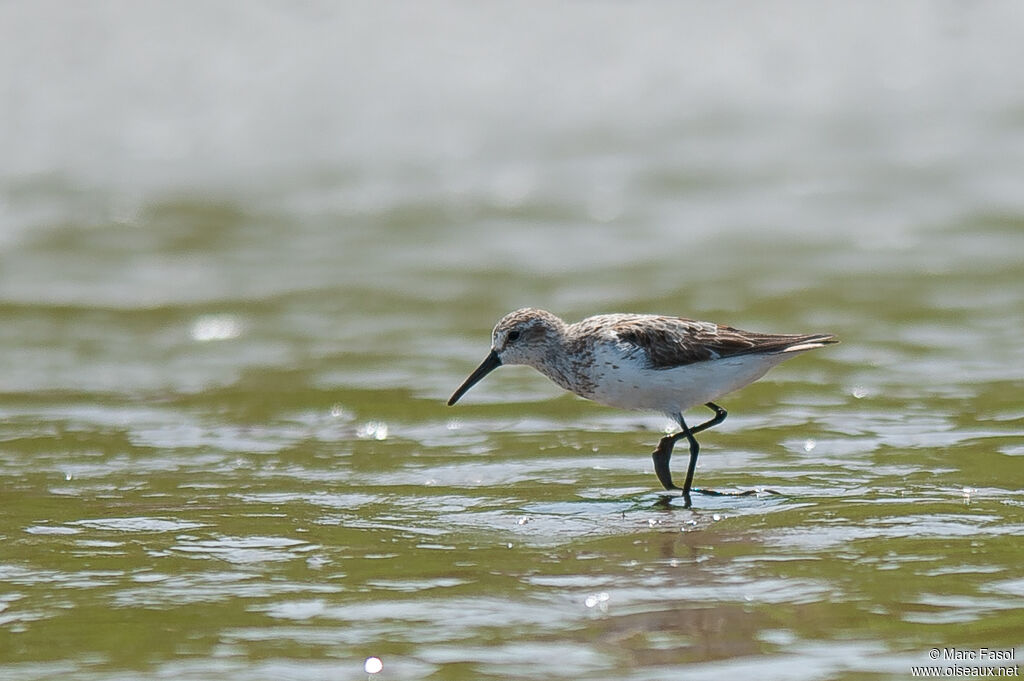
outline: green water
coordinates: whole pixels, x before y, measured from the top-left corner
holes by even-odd
[[[1012,23],[998,6],[929,23],[906,51],[908,16],[840,15],[823,42],[767,12],[742,31],[716,9],[599,6],[593,15],[567,8],[527,42],[523,16],[458,9],[408,22],[374,6],[353,25],[346,11],[263,7],[227,32],[186,22],[175,10],[113,5],[93,16],[9,10],[1,44],[54,44],[54,60],[3,68],[14,124],[2,137],[11,151],[0,184],[0,679],[364,679],[367,656],[383,660],[377,679],[827,679],[910,678],[912,666],[937,664],[929,650],[1016,649],[1012,667],[1024,653],[1024,250],[1024,99],[987,65],[1019,50]],[[722,402],[730,417],[703,435],[696,485],[760,495],[663,501],[649,456],[667,424],[663,416],[610,410],[563,393],[529,368],[502,367],[449,409],[444,401],[486,354],[494,321],[524,304],[547,308],[571,321],[602,312],[652,312],[702,318],[760,331],[836,333],[844,342],[797,358]],[[715,87],[668,55],[704,55],[725,30],[754,54],[714,66]],[[873,59],[847,60],[867,34],[895,63],[884,78]],[[563,55],[568,26],[596,31],[622,49],[613,60],[596,34]],[[759,78],[781,53],[795,78],[770,87]],[[98,54],[72,48],[93,34],[80,26],[110,31]],[[179,74],[167,90],[148,79]],[[677,102],[661,85],[678,77]],[[434,43],[443,24],[452,44]]]

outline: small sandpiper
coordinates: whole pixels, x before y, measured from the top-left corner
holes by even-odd
[[[453,406],[471,387],[502,364],[531,366],[568,391],[602,404],[619,408],[662,412],[678,424],[682,431],[662,438],[653,454],[655,473],[666,490],[680,491],[688,508],[699,447],[694,435],[724,421],[728,412],[713,401],[762,377],[769,369],[797,354],[838,342],[832,334],[773,334],[755,333],[713,323],[666,316],[631,314],[597,315],[570,325],[548,311],[525,307],[503,317],[493,329],[491,352],[447,401]],[[668,465],[675,443],[683,437],[689,442],[690,458],[685,483],[681,489],[673,483]],[[690,408],[702,404],[714,411],[712,419],[691,428],[682,415]],[[694,490],[702,493],[720,494],[709,490]]]

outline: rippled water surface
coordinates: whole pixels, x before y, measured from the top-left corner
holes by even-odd
[[[982,650],[1024,650],[1024,86],[1019,73],[1024,22],[1015,3],[822,6],[814,3],[516,5],[279,4],[185,5],[14,3],[0,9],[0,79],[5,105],[0,176],[0,679],[365,679],[365,658],[381,658],[380,679],[907,679],[934,649]],[[609,311],[675,313],[762,331],[838,333],[844,343],[801,356],[723,402],[730,418],[703,434],[697,485],[759,495],[663,501],[649,455],[668,422],[661,416],[610,410],[565,394],[528,368],[501,368],[450,409],[444,401],[487,352],[491,325],[524,304],[547,308],[571,320]]]

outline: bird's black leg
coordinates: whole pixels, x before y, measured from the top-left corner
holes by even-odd
[[[657,477],[666,490],[680,490],[686,502],[686,506],[690,507],[690,493],[697,460],[699,453],[699,445],[694,436],[695,433],[705,430],[722,422],[727,417],[727,411],[723,408],[710,402],[705,405],[715,411],[715,416],[709,420],[693,428],[689,428],[681,414],[676,416],[682,429],[681,432],[663,437],[652,456]],[[686,438],[689,445],[690,455],[685,482],[681,490],[672,481],[669,463],[674,445],[678,439]],[[709,490],[695,490],[703,493],[717,494]]]
[[[715,416],[711,419],[689,430],[691,435],[721,423],[727,417],[727,410],[712,402],[709,402],[704,405],[715,411]],[[755,489],[737,493],[722,492],[706,489],[694,489],[692,490],[706,495],[721,496],[746,496],[756,494]],[[688,492],[690,489],[690,479],[692,476],[692,470],[688,475],[687,483],[683,488]],[[696,456],[694,453],[691,462],[691,467],[694,465]],[[690,451],[693,452],[693,446]]]
[[[686,438],[689,444],[690,454],[686,477],[683,488],[683,496],[688,500],[700,448],[698,443],[693,435],[693,431],[687,426],[681,415],[679,421],[683,430],[680,435]]]
[[[715,416],[709,420],[695,427],[690,429],[691,434],[695,434],[702,431],[719,424],[724,421],[727,416],[727,410],[712,402],[709,402],[704,405],[716,412]]]
[[[687,497],[690,491],[700,448],[694,436],[695,433],[700,432],[720,423],[726,418],[727,414],[726,410],[710,401],[707,406],[715,411],[715,417],[693,428],[689,428],[680,413],[678,421],[683,431],[673,436],[677,439],[684,437],[688,440],[690,451],[690,458],[688,466],[686,479],[683,488],[683,495]]]
[[[697,456],[699,452],[699,445],[693,436],[691,429],[687,426],[683,417],[679,414],[678,419],[683,430],[678,433],[666,436],[661,439],[658,447],[652,455],[656,474],[666,490],[680,490],[685,501],[685,506],[690,507],[690,490],[695,469]],[[671,455],[675,442],[684,437],[688,440],[690,451],[690,458],[684,487],[681,489],[673,483],[669,466]]]

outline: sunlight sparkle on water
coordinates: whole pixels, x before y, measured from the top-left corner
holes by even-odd
[[[242,326],[238,318],[232,315],[205,315],[196,319],[192,325],[190,333],[193,340],[201,342],[232,339],[237,337],[241,334]]]
[[[383,663],[379,658],[371,656],[366,659],[364,663],[364,669],[367,674],[375,674],[380,672],[383,668]]]
[[[388,426],[385,422],[379,421],[370,421],[361,426],[357,432],[357,436],[361,439],[372,439],[380,441],[386,440],[388,436]]]
[[[588,595],[583,602],[587,608],[597,608],[602,611],[607,611],[608,606],[607,604],[610,599],[610,595],[606,592],[600,592],[600,593]]]

